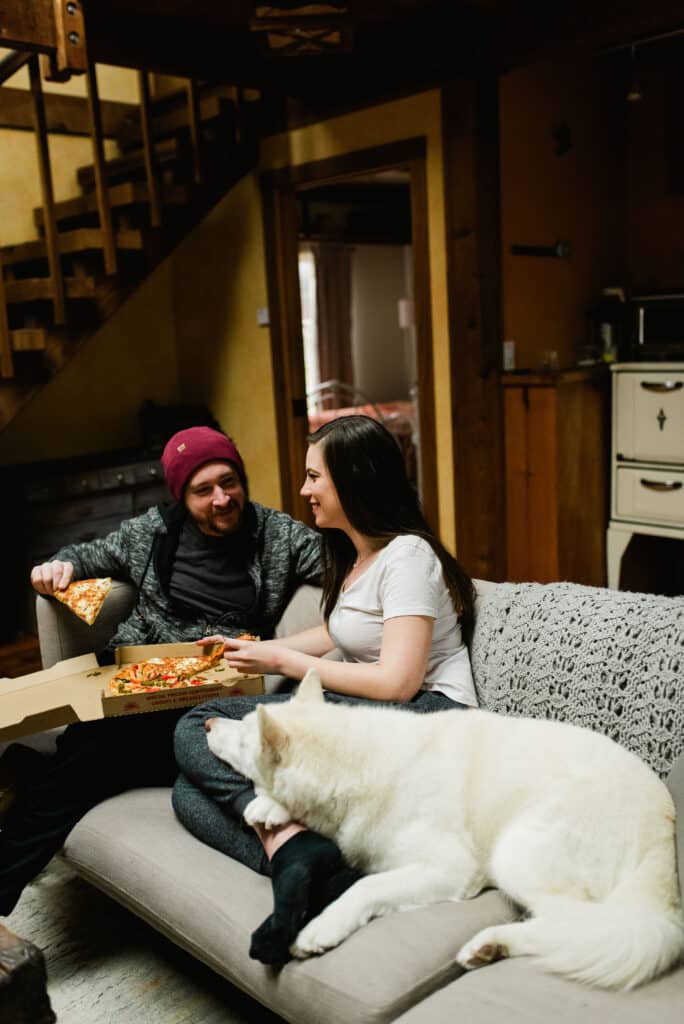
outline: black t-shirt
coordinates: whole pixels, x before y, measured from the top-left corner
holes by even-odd
[[[173,599],[216,619],[229,612],[247,612],[253,607],[256,595],[255,585],[248,572],[248,538],[242,530],[226,537],[212,537],[203,533],[192,518],[188,517],[183,525],[172,569],[170,581],[170,593]]]

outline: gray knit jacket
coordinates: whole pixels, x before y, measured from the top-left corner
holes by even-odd
[[[215,633],[234,636],[245,630],[266,639],[273,636],[275,627],[291,597],[302,583],[320,584],[320,539],[316,532],[288,515],[250,501],[245,508],[243,530],[248,550],[248,571],[255,586],[255,603],[246,614],[228,613],[217,619],[207,617],[197,610],[181,604],[170,596],[169,587],[173,562],[186,512],[182,505],[160,505],[135,518],[124,521],[118,529],[101,539],[62,548],[54,557],[74,564],[74,579],[108,576],[133,583],[139,593],[132,614],[120,624],[108,647],[112,649],[122,645],[189,641]]]

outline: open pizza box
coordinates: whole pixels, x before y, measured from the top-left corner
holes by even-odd
[[[231,696],[263,693],[264,687],[263,676],[238,674],[223,661],[200,674],[208,680],[205,684],[109,696],[109,682],[122,665],[159,657],[194,656],[201,652],[195,643],[178,643],[117,648],[115,665],[100,667],[94,654],[88,654],[62,661],[47,669],[17,678],[0,679],[0,743],[79,721],[87,721],[113,716],[189,707],[210,700]],[[203,653],[211,653],[206,647]]]

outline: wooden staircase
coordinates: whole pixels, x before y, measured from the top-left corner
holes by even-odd
[[[51,197],[49,159],[39,160],[44,202],[32,212],[39,238],[0,248],[0,429],[4,428],[24,405],[71,357],[76,350],[124,301],[230,188],[255,165],[257,156],[256,103],[245,103],[238,91],[226,86],[202,89],[189,82],[187,88],[155,102],[150,99],[146,72],[140,72],[141,116],[124,119],[116,136],[121,155],[105,162],[98,127],[96,82],[89,97],[94,128],[94,164],[74,169],[81,195],[55,204]],[[37,107],[37,131],[43,133],[43,151],[47,155],[47,134],[40,120],[40,100],[37,68],[32,66],[32,87]]]

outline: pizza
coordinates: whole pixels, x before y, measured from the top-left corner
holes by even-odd
[[[79,580],[71,583],[64,589],[55,591],[53,596],[66,606],[88,625],[93,625],[112,586],[112,577]]]
[[[201,674],[212,668],[220,661],[225,649],[222,644],[210,655],[151,658],[145,661],[123,665],[110,681],[110,695],[117,695],[156,691],[190,686],[203,685],[211,681]]]

